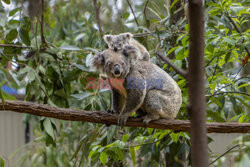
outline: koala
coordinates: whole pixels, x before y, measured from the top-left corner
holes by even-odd
[[[138,48],[141,54],[140,54],[133,58],[135,59],[136,57],[138,60],[149,61],[150,59],[150,55],[146,48],[144,46],[134,39],[133,40],[133,35],[130,33],[120,33],[122,34],[114,35],[104,35],[104,41],[107,43],[108,47],[116,52],[116,51],[120,51],[123,50],[124,46],[128,45],[132,45]]]
[[[115,51],[111,49],[108,49],[94,56],[92,64],[94,66],[98,65],[100,67],[105,71],[109,79],[124,79],[123,85],[126,95],[119,89],[113,87],[112,92],[112,103],[113,111],[119,114],[118,119],[118,125],[122,126],[125,125],[128,118],[132,113],[138,110],[142,110],[146,115],[142,117],[144,125],[146,125],[152,120],[156,120],[160,118],[169,119],[174,119],[176,116],[181,106],[182,102],[182,96],[181,91],[177,84],[166,72],[156,65],[148,61],[138,61],[134,63],[136,64],[131,64],[130,59],[139,56],[140,52],[139,52],[137,47],[130,45],[126,45],[122,51]]]

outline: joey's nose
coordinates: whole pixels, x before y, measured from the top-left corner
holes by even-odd
[[[116,75],[120,74],[120,70],[119,65],[115,65],[114,68],[114,74]]]
[[[117,51],[119,49],[116,47],[114,47],[114,51]]]

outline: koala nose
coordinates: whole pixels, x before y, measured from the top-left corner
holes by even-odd
[[[116,47],[114,47],[114,51],[117,51],[119,49]]]
[[[120,70],[119,65],[115,65],[114,68],[114,74],[116,75],[120,74]]]

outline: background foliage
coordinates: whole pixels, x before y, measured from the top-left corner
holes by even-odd
[[[1,0],[0,8],[0,86],[5,85],[21,90],[25,88],[25,100],[58,107],[83,109],[88,110],[106,110],[110,108],[111,103],[110,91],[102,90],[86,90],[86,77],[99,77],[88,68],[91,55],[106,48],[102,38],[103,34],[110,33],[131,32],[138,35],[136,39],[145,45],[151,54],[151,59],[170,74],[177,82],[183,93],[183,103],[177,118],[184,120],[189,118],[186,109],[187,102],[187,91],[186,80],[177,74],[154,55],[157,48],[165,52],[167,56],[171,58],[175,65],[184,69],[188,67],[187,61],[189,40],[188,32],[189,30],[188,21],[184,13],[184,1],[180,0],[136,1],[106,0],[97,2],[96,9],[92,0],[57,0],[45,1],[44,20],[44,29],[41,35],[42,9],[40,0],[17,1]],[[133,164],[139,166],[157,166],[168,165],[181,166],[185,163],[190,165],[190,138],[188,133],[177,133],[167,130],[159,130],[139,128],[124,128],[81,122],[56,121],[48,118],[39,118],[32,116],[25,116],[25,122],[33,122],[34,127],[33,132],[36,137],[35,141],[29,143],[18,151],[24,151],[24,155],[18,158],[17,165],[24,166],[28,164],[32,166],[97,166],[101,165],[114,166],[128,166]],[[205,59],[207,110],[207,122],[249,122],[250,117],[249,88],[249,67],[247,49],[250,35],[249,24],[249,4],[244,0],[206,0],[205,5],[206,14],[205,21]],[[236,162],[239,166],[246,161],[250,154],[249,143],[250,139],[248,135],[237,140]],[[16,99],[12,95],[8,94],[0,89],[0,98],[5,99]],[[95,16],[98,7],[100,15],[100,25]],[[218,156],[210,152],[210,162]],[[221,165],[218,160],[213,165]],[[4,163],[4,159],[0,159],[0,164]]]

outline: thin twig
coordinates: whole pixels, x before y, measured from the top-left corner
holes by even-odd
[[[0,47],[8,47],[19,48],[28,49],[33,47],[27,46],[18,45],[10,44],[0,44]]]
[[[153,34],[153,32],[147,32],[143,33],[133,34],[133,37],[137,38],[138,37],[145,37],[149,36]]]
[[[97,23],[97,24],[101,38],[103,37],[103,33],[102,28],[100,17],[100,8],[97,3],[97,0],[93,0],[93,2],[95,10],[95,15]]]
[[[129,0],[127,0],[127,2],[132,13],[134,17],[134,19],[138,27],[139,27],[139,24],[134,12],[134,11]]]
[[[41,37],[42,45],[46,46],[47,45],[46,42],[44,35],[44,6],[45,8],[44,4],[44,0],[41,0],[42,9],[41,14],[41,20],[40,25],[41,33]]]
[[[164,56],[160,53],[157,51],[155,54],[163,61],[169,65],[169,66],[173,68],[174,71],[182,76],[186,79],[187,77],[187,72],[182,69],[178,67],[172,62],[171,61],[170,59]]]
[[[210,163],[208,164],[211,165],[222,157],[235,148],[239,146],[239,145],[240,144],[236,145],[231,148],[222,154],[213,161]]]
[[[218,57],[214,56],[205,66],[206,67],[216,58]]]
[[[162,140],[166,140],[166,138],[168,138],[173,131],[170,131],[166,136],[153,142],[145,143],[137,145],[127,146],[128,148],[141,146],[150,144],[154,144]]]
[[[218,64],[219,57],[217,57],[217,61],[216,66],[212,75],[212,77],[209,82],[211,82],[212,81],[214,77],[216,72],[219,65]]]
[[[232,83],[228,84],[219,88],[219,89],[214,92],[214,94],[221,90],[222,89],[232,85]],[[243,77],[239,78],[231,82],[235,83],[240,80],[246,78],[248,78],[249,80],[250,77]]]
[[[243,95],[250,96],[250,94],[246,93],[246,92],[232,91],[227,91],[229,92],[223,92],[215,93],[210,95],[206,95],[206,97],[210,97],[219,95],[224,94],[242,94]]]
[[[145,21],[145,23],[147,23],[147,19],[146,12],[147,7],[150,0],[147,0],[145,4],[143,12]]]
[[[241,30],[240,30],[232,19],[227,13],[226,16],[232,24],[234,28],[235,28],[237,32],[241,34]],[[245,49],[248,55],[250,55],[250,51],[248,47],[245,47]],[[243,41],[244,43],[244,40]]]

